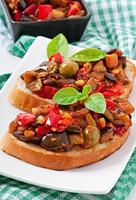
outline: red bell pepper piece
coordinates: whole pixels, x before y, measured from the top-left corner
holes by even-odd
[[[77,4],[73,4],[69,10],[67,15],[69,16],[76,15],[78,12],[79,14],[80,9],[78,5]]]
[[[52,59],[56,62],[61,63],[63,62],[63,58],[60,52],[55,54],[54,54],[50,56],[49,61],[53,60]]]
[[[52,17],[52,6],[50,5],[45,4],[47,5],[42,4],[44,5],[39,5],[37,9],[37,16],[39,20],[51,19]]]
[[[103,92],[105,89],[105,83],[101,83],[96,89],[95,91],[98,92]]]
[[[40,126],[37,128],[37,136],[39,137],[49,134],[51,128],[50,127]]]
[[[22,15],[21,11],[17,10],[13,13],[12,17],[14,21],[21,21],[22,17]]]
[[[41,97],[45,98],[52,99],[54,95],[57,91],[57,89],[53,87],[49,86],[44,86],[37,94]]]
[[[120,95],[122,91],[123,87],[123,86],[122,82],[119,81],[115,83],[109,90],[113,92],[114,92],[115,95]]]
[[[46,124],[52,127],[58,128],[56,127],[58,127],[58,123],[61,118],[61,117],[60,113],[57,113],[52,110],[48,115],[47,117]]]
[[[110,98],[111,96],[115,96],[115,93],[109,90],[107,90],[102,93],[103,94],[105,98]]]
[[[114,102],[112,102],[114,101],[110,99],[106,99],[106,107],[109,109],[115,109],[116,107],[116,103]]]
[[[112,96],[117,96],[121,94],[123,88],[123,84],[120,82],[116,82],[113,86],[103,92],[104,97],[107,98],[111,97]]]
[[[26,7],[24,11],[23,10],[23,14],[25,14],[29,16],[31,15],[35,15],[35,14],[37,7],[35,4],[31,4],[30,6]]]
[[[36,120],[36,116],[33,114],[29,114],[31,113],[26,114],[20,113],[17,117],[17,121],[19,125],[24,126],[25,126],[35,121]]]

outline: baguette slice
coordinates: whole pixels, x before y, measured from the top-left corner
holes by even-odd
[[[109,142],[95,145],[94,147],[89,149],[85,149],[80,147],[76,147],[71,150],[72,151],[59,153],[48,151],[37,145],[32,144],[30,143],[26,143],[19,140],[10,133],[7,133],[3,139],[1,145],[1,149],[8,154],[18,158],[33,165],[55,170],[63,170],[70,169],[87,165],[94,163],[108,156],[121,147],[126,140],[129,134],[129,129],[122,137],[115,135],[113,140]]]
[[[26,88],[25,84],[21,78],[19,78],[16,83],[9,97],[9,102],[15,106],[25,111],[26,111],[30,112],[32,108],[42,105],[44,105],[48,103],[53,103],[51,100],[42,98],[37,95],[32,93],[31,91]],[[131,92],[135,76],[136,71],[135,70],[135,66],[131,61],[127,60],[127,66],[125,69],[127,75],[130,81],[130,83],[129,84],[124,86],[124,89],[122,95],[119,97],[122,98],[128,98]]]
[[[31,112],[33,107],[34,108],[41,106],[40,105],[50,104],[54,103],[51,101],[53,100],[47,99],[42,98],[37,95],[33,93],[29,90],[26,87],[24,81],[20,78],[19,78],[16,83],[14,87],[9,96],[9,102],[15,106],[21,109],[22,110],[30,112]]]

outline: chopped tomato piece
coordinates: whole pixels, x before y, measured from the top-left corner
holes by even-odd
[[[53,87],[49,86],[44,86],[37,94],[41,97],[45,98],[52,99],[54,95],[57,91],[57,89]]]
[[[114,92],[113,92],[109,90],[105,91],[101,94],[103,94],[105,98],[110,98],[111,96],[115,96]]]
[[[47,117],[46,124],[46,125],[50,125],[49,126],[57,128],[58,127],[58,123],[61,118],[61,117],[60,113],[57,113],[52,110],[48,115]]]
[[[116,103],[114,102],[112,102],[114,101],[110,99],[106,99],[106,107],[109,109],[115,109],[116,107]]]
[[[37,16],[39,20],[51,19],[52,17],[52,7],[53,6],[49,5],[45,4],[47,5],[39,5],[37,9]]]
[[[73,4],[68,12],[68,16],[70,16],[78,14],[80,10],[77,4]]]
[[[121,94],[123,87],[123,86],[122,82],[119,81],[115,83],[109,90],[113,92],[118,95],[119,94]]]
[[[55,53],[57,54],[52,54],[54,55],[50,56],[49,60],[50,62],[53,58],[55,62],[63,63],[61,62],[63,62],[63,58],[61,54],[62,53]]]
[[[28,114],[30,113],[26,114],[20,113],[17,117],[17,121],[19,125],[24,126],[25,126],[35,121],[36,117],[34,114]]]
[[[22,17],[22,15],[21,11],[18,10],[14,12],[13,17],[12,15],[13,20],[17,21],[21,21]]]
[[[25,14],[29,16],[30,15],[35,15],[35,14],[37,7],[35,4],[32,4],[28,6],[28,8],[27,6],[23,12],[23,14]]]
[[[120,81],[117,82],[111,87],[103,92],[104,97],[107,98],[111,96],[116,96],[120,95],[123,89],[123,85],[122,82],[118,82]]]
[[[37,128],[37,136],[41,137],[42,136],[47,135],[50,131],[50,127],[40,126]]]
[[[105,89],[105,83],[101,83],[96,89],[95,91],[98,92],[103,92]]]

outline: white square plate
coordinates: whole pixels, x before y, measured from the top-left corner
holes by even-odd
[[[111,155],[103,160],[91,165],[84,167],[71,170],[63,171],[56,171],[42,168],[31,165],[15,158],[4,153],[0,150],[0,174],[17,180],[29,183],[36,185],[58,190],[71,192],[86,193],[101,194],[105,194],[109,192],[115,184],[120,176],[126,165],[136,145],[136,139],[135,135],[136,125],[136,111],[133,115],[133,126],[131,129],[131,133],[126,142],[121,149]],[[50,40],[46,38],[42,37],[38,37],[33,44],[25,56],[19,64],[17,68],[5,85],[1,91],[0,94],[0,140],[5,133],[8,127],[10,121],[14,119],[16,115],[21,111],[12,105],[8,102],[7,97],[20,74],[27,70],[32,69],[39,65],[43,61],[47,59],[46,54],[46,48]],[[76,51],[80,50],[81,48],[69,45],[69,56],[72,55]],[[136,90],[136,85],[135,83],[131,98],[132,103],[135,104]]]

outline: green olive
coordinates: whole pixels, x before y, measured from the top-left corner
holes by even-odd
[[[99,129],[94,126],[88,126],[84,129],[83,133],[84,139],[85,145],[84,143],[85,148],[89,148],[95,145],[99,142],[100,138],[100,133]]]
[[[68,61],[66,62],[65,62],[60,65],[59,72],[60,74],[66,77],[72,77],[77,74],[79,70],[79,66],[78,63],[77,63],[73,61]]]

